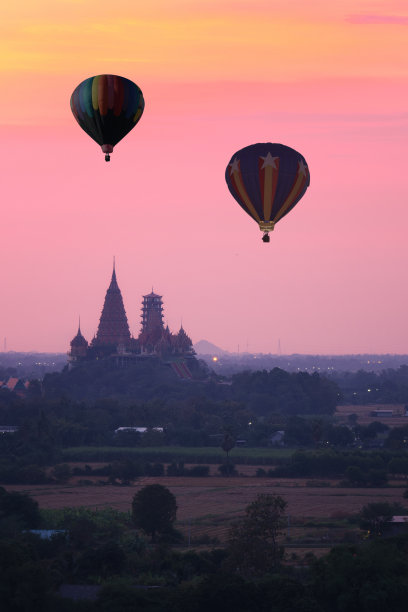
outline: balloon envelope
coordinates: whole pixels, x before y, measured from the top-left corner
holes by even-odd
[[[98,75],[87,79],[77,86],[72,94],[70,101],[71,109],[76,120],[82,129],[101,146],[104,153],[111,153],[113,148],[139,121],[144,109],[144,102],[143,95],[139,87],[130,80],[120,76],[112,75]]]
[[[258,143],[244,148],[236,152],[231,159],[226,169],[225,177],[229,190],[237,202],[252,218],[258,222],[260,229],[266,233],[263,240],[268,241],[267,232],[272,231],[276,223],[291,210],[303,196],[310,182],[310,174],[305,158],[295,150],[285,145],[273,143]]]

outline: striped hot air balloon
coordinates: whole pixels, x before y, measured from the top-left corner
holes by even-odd
[[[285,145],[273,143],[258,143],[244,148],[236,152],[231,159],[226,169],[225,177],[230,192],[238,203],[252,218],[258,222],[260,229],[264,232],[263,241],[269,243],[269,232],[274,229],[274,225],[294,207],[303,196],[310,182],[310,176],[307,164],[303,156],[295,150]]]
[[[144,110],[144,102],[143,95],[139,87],[129,79],[114,75],[98,75],[85,80],[78,85],[72,94],[70,101],[71,109],[76,120],[82,129],[101,146],[106,162],[110,160],[110,154],[117,143],[137,124]]]

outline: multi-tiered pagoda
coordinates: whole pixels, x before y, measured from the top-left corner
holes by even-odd
[[[106,294],[97,332],[89,346],[82,334],[79,326],[77,334],[71,342],[71,349],[69,355],[71,363],[115,355],[142,356],[157,355],[161,357],[173,356],[190,356],[194,355],[191,339],[187,335],[182,326],[177,334],[172,334],[163,321],[163,307],[162,296],[153,292],[143,296],[142,311],[142,328],[137,339],[133,338],[130,332],[122,296],[117,282],[116,273],[114,264],[111,281]]]
[[[95,350],[96,354],[102,350],[104,354],[118,350],[122,352],[131,349],[131,336],[122,297],[121,292],[117,283],[115,267],[114,265],[111,281],[106,294],[98,328],[96,335],[92,341],[90,348]]]

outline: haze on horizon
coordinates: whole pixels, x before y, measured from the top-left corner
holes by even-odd
[[[24,0],[0,9],[0,73],[2,84],[0,130],[2,299],[0,303],[0,347],[6,336],[8,351],[66,352],[81,318],[81,328],[88,341],[96,331],[112,269],[113,256],[132,334],[138,335],[142,295],[154,290],[163,296],[165,320],[173,330],[182,325],[195,343],[203,338],[228,351],[277,352],[279,339],[284,354],[408,353],[406,260],[408,248],[405,174],[408,128],[407,4],[401,0],[342,0],[336,3],[268,0],[210,0],[199,2],[154,0],[149,3],[122,0],[112,3],[39,0]],[[276,226],[269,245],[262,243],[259,229],[230,196],[224,180],[225,167],[235,150],[260,141],[282,142],[300,151],[308,161],[312,183],[300,204]],[[132,132],[116,148],[108,165],[97,145],[79,129],[69,109],[71,91],[85,78],[101,72],[126,76],[141,86],[146,102],[145,114]]]

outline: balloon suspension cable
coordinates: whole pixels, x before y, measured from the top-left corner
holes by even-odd
[[[107,154],[105,156],[105,161],[108,162],[110,161],[110,156],[111,155]]]
[[[268,232],[264,232],[262,239],[263,242],[268,243],[270,242],[270,237]]]

